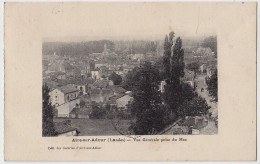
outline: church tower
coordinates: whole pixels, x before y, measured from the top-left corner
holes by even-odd
[[[109,55],[106,43],[104,45],[103,55],[105,56]]]

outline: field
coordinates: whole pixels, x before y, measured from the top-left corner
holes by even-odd
[[[54,122],[60,122],[66,120],[71,120],[71,126],[74,127],[75,127],[80,131],[79,136],[101,136],[116,135],[120,135],[120,133],[116,131],[116,130],[113,126],[111,120],[107,119],[67,119],[60,118],[58,119],[54,119]],[[120,121],[120,127],[124,128],[124,129],[128,127],[129,125],[128,126],[129,121],[127,120],[124,120]]]

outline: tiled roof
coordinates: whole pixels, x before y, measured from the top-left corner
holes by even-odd
[[[57,88],[59,84],[60,83],[58,83],[54,81],[49,80],[45,80],[44,79],[43,84],[45,84],[49,87],[47,88]]]
[[[77,78],[76,78],[68,80],[68,83],[72,84],[81,85],[93,84],[94,82],[95,81],[91,78],[87,78],[87,79],[79,77]]]
[[[56,71],[58,72],[51,72],[50,75],[53,76],[65,75],[65,73],[60,71]]]
[[[195,126],[195,118],[193,117],[188,117],[182,124],[182,126],[189,126],[187,127]]]
[[[126,95],[118,99],[116,100],[118,101],[127,101],[131,100],[132,97],[128,95]]]
[[[107,80],[97,80],[97,81],[93,83],[93,85],[100,88],[104,88],[108,86],[109,85],[109,81]]]
[[[58,88],[57,89],[66,94],[69,93],[78,91],[79,90],[71,85],[65,85],[67,86],[62,86]]]
[[[93,108],[75,108],[69,113],[72,114],[76,114],[85,115],[89,115],[91,113],[92,109]]]
[[[92,95],[93,94],[100,94],[100,90],[98,89],[92,89],[90,94]]]
[[[109,90],[110,88],[113,92],[118,93],[124,93],[127,91],[125,89],[119,86],[114,86],[116,85],[112,86],[109,86]]]
[[[58,134],[61,134],[72,131],[77,130],[77,128],[73,127],[71,127],[71,125],[65,122],[56,122],[55,124],[54,122],[55,130]]]

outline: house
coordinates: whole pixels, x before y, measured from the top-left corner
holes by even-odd
[[[47,85],[48,87],[51,91],[58,87],[59,87],[59,83],[51,80],[43,80],[43,84]]]
[[[194,88],[195,86],[195,80],[194,79],[195,73],[192,71],[185,70],[184,78],[183,76],[181,79],[184,83],[186,83],[190,85],[190,86]]]
[[[133,98],[131,96],[127,95],[124,96],[116,100],[117,108],[122,110],[126,110],[127,108],[127,104],[132,101]]]
[[[71,85],[65,85],[67,86],[62,86],[55,89],[50,92],[50,98],[52,105],[58,106],[65,103],[75,99],[77,98],[79,94],[79,90],[74,87]]]
[[[57,116],[60,117],[69,117],[69,114],[73,108],[79,106],[80,103],[80,99],[78,98],[79,92],[80,91],[73,86],[71,85],[67,85],[65,86],[59,87],[53,90],[49,93],[50,95],[51,104],[54,105],[58,112]]]
[[[200,47],[196,50],[196,54],[199,56],[210,56],[215,55],[211,52],[213,51],[209,48],[206,48]]]
[[[89,119],[89,115],[91,114],[92,110],[92,108],[90,107],[86,108],[74,108],[70,113],[70,118],[84,118]]]
[[[78,107],[80,107],[80,98],[76,98],[76,99],[70,101],[63,104],[59,105],[55,107],[57,110],[57,117],[69,117],[69,115],[73,108]]]
[[[70,84],[71,84],[76,88],[79,90],[79,94],[82,95],[86,95],[88,92],[89,91],[88,86],[89,84],[93,84],[94,82],[94,80],[90,78],[86,78],[78,77],[80,78],[75,78],[70,80],[69,83]]]
[[[209,79],[211,77],[213,73],[212,69],[208,68],[206,70],[206,75]]]
[[[96,79],[100,79],[99,70],[100,69],[95,69],[91,71],[91,77],[96,80]]]
[[[126,90],[123,88],[119,86],[117,86],[113,85],[115,86],[111,86],[107,87],[112,91],[113,91],[114,95],[122,94],[126,93]]]
[[[182,126],[186,126],[193,129],[200,129],[208,125],[208,121],[205,117],[201,116],[186,116],[186,117],[183,123],[182,122]]]
[[[90,93],[90,97],[91,101],[98,102],[96,103],[102,102],[106,102],[110,99],[109,98],[113,96],[113,92],[109,89],[105,89],[107,88],[103,89],[93,89]]]
[[[163,81],[161,81],[159,86],[159,90],[161,93],[165,92],[165,88],[166,82],[164,79]]]
[[[53,62],[48,64],[46,73],[56,72],[61,71],[61,72],[65,72],[65,68],[64,63],[63,61],[56,61],[54,60]]]
[[[206,71],[206,67],[205,64],[202,64],[200,67],[200,71],[202,74]]]
[[[79,69],[75,66],[74,66],[63,60],[59,60],[61,61],[55,61],[49,64],[48,69],[46,72],[46,73],[57,72],[61,72],[65,73],[67,77],[72,76],[80,75],[80,69]]]
[[[71,125],[70,121],[65,121],[61,122],[55,122],[54,124],[55,130],[57,133],[57,135],[58,137],[63,136],[65,137],[70,136],[77,136],[79,134],[79,130],[78,132],[77,128],[71,126]]]
[[[102,55],[102,53],[93,53],[88,56],[93,59],[98,58],[100,58]]]
[[[65,80],[66,78],[66,74],[63,72],[59,71],[57,72],[51,72],[50,75],[51,78],[61,79]]]
[[[65,67],[65,72],[67,77],[68,75],[68,77],[71,76],[71,77],[80,76],[81,75],[81,71],[77,66],[73,66],[69,64],[68,63]]]
[[[110,82],[109,84],[110,80],[98,80],[94,82],[93,85],[94,86],[99,89],[107,88],[109,85],[110,84],[111,84]]]
[[[102,67],[108,67],[108,64],[102,61],[99,61],[95,63],[95,69]]]

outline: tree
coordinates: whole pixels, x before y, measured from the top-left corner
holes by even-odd
[[[96,119],[100,119],[104,118],[107,113],[106,109],[98,107],[97,105],[93,105],[91,115],[90,113],[90,118]]]
[[[182,102],[187,101],[189,101],[193,99],[193,98],[198,96],[197,92],[195,92],[193,86],[192,88],[189,84],[182,82],[181,83],[181,96]]]
[[[164,47],[164,56],[165,76],[166,85],[165,87],[164,100],[166,103],[170,108],[172,112],[172,113],[177,114],[177,110],[178,106],[182,103],[182,97],[181,99],[182,92],[181,87],[180,78],[184,76],[184,67],[185,65],[183,59],[184,61],[184,51],[182,48],[182,41],[180,37],[177,38],[175,43],[173,47],[173,42],[174,34],[172,31],[169,35],[169,39],[168,41],[167,37],[168,39],[167,35],[165,38]]]
[[[163,71],[164,75],[163,77],[167,79],[167,75],[168,77],[170,73],[170,62],[171,52],[171,48],[172,44],[170,43],[167,35],[165,36],[164,45],[164,53],[163,58],[164,72]]]
[[[178,115],[181,116],[200,116],[208,113],[208,111],[210,108],[207,103],[206,100],[198,96],[197,96],[190,100],[186,100],[182,105],[178,107]]]
[[[49,100],[50,96],[49,95],[49,91],[50,91],[47,85],[43,85],[42,88],[42,135],[45,136],[54,136],[58,133],[56,133],[53,121],[53,108]]]
[[[129,71],[126,75],[122,84],[122,87],[127,90],[131,90],[130,91],[134,88],[135,83],[137,83],[136,80],[138,79],[134,78],[139,74],[140,70],[140,69],[139,67],[135,67],[132,71]]]
[[[189,70],[194,72],[196,74],[194,76],[196,77],[197,72],[198,74],[199,68],[199,64],[197,62],[193,62],[186,65],[188,66],[186,68]]]
[[[217,57],[217,37],[215,36],[212,36],[205,38],[202,43],[201,46],[205,48],[209,47],[216,55]]]
[[[109,76],[109,79],[113,81],[114,83],[114,85],[118,85],[121,84],[122,80],[122,77],[114,72]]]
[[[213,97],[213,101],[216,101],[217,103],[218,99],[218,80],[217,73],[217,69],[216,69],[213,74],[210,78],[206,79],[207,87],[208,85],[207,90],[209,91],[209,95]]]
[[[135,117],[135,122],[133,122],[130,128],[135,134],[140,135],[154,134],[157,132],[162,130],[165,126],[164,118],[165,114],[164,110],[160,107],[161,105],[161,101],[160,92],[158,91],[158,87],[160,82],[159,77],[159,71],[149,62],[145,62],[135,76],[136,82],[133,89],[133,101],[130,106],[131,110],[131,114]]]

